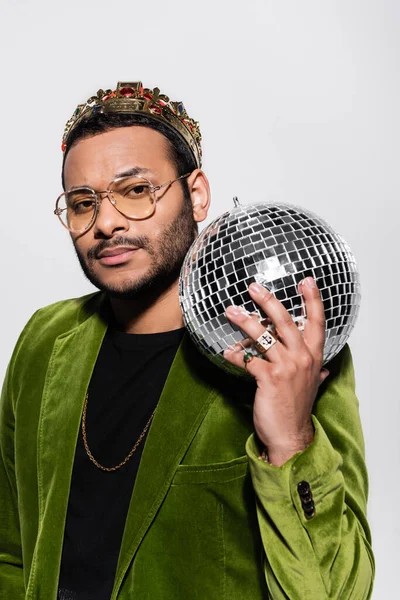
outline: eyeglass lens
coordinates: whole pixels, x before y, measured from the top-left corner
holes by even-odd
[[[142,219],[151,216],[154,211],[154,195],[151,190],[151,186],[149,182],[140,178],[134,177],[127,177],[114,181],[110,186],[110,190],[111,194],[108,194],[110,200],[117,209],[126,216],[131,218]],[[81,231],[88,227],[95,215],[96,207],[96,193],[92,189],[82,187],[63,194],[58,199],[56,214],[60,217],[67,228],[73,231]]]

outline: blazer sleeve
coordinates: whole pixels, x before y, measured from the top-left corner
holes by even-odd
[[[15,415],[15,406],[17,395],[18,368],[15,368],[22,344],[26,334],[30,331],[33,320],[37,313],[35,313],[24,329],[17,343],[6,374],[2,389],[0,401],[0,600],[25,600],[25,588],[21,538],[18,505],[18,490],[16,474],[14,450]]]
[[[12,599],[19,600],[25,598],[21,541],[18,511],[18,499],[15,472],[14,455],[14,416],[10,400],[9,385],[10,376],[8,371],[2,392],[0,408],[0,600],[7,600]]]
[[[279,468],[259,460],[260,449],[254,433],[248,440],[246,447],[256,500],[258,520],[265,554],[265,577],[271,600],[322,600],[327,599],[348,600],[366,600],[371,597],[374,567],[370,533],[366,517],[368,482],[364,456],[364,444],[355,389],[353,366],[349,348],[346,346],[328,366],[331,373],[321,388],[313,409],[314,440],[306,450],[297,454]],[[310,514],[310,497],[315,508]]]

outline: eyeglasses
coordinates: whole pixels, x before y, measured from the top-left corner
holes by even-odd
[[[84,233],[93,225],[97,217],[104,194],[117,211],[129,219],[142,220],[150,217],[155,213],[157,198],[155,194],[158,190],[168,187],[177,181],[188,177],[191,173],[175,178],[155,187],[148,179],[132,176],[125,176],[114,179],[109,185],[107,190],[97,192],[91,188],[86,186],[75,188],[61,194],[57,199],[54,213],[68,230],[75,233]]]

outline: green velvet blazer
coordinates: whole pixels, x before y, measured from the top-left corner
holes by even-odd
[[[350,351],[347,347],[330,363],[331,374],[320,390],[314,409],[315,441],[279,468],[258,460],[259,450],[253,431],[252,414],[253,385],[224,374],[200,355],[186,336],[177,352],[146,442],[127,517],[111,600],[278,600],[369,599],[373,580],[373,559],[366,516],[367,476]],[[60,562],[73,461],[85,394],[107,325],[104,296],[97,294],[80,299],[62,302],[38,311],[23,330],[10,363],[2,392],[0,420],[0,600],[56,600]],[[297,488],[300,481],[308,481],[315,504],[315,516],[307,521]]]

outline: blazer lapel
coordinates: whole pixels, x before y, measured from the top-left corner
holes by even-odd
[[[210,362],[196,351],[186,335],[177,353],[162,393],[144,448],[133,492],[123,537],[113,592],[111,600],[116,600],[122,582],[140,544],[167,492],[175,472],[185,454],[209,407],[219,393],[204,379],[204,370],[210,370]]]
[[[77,438],[79,434],[83,404],[92,373],[107,327],[107,320],[96,312],[75,328],[59,336],[55,341],[44,385],[38,437],[38,471],[39,529],[27,594],[29,598],[56,598],[65,524]],[[196,351],[186,335],[175,358],[161,396],[144,448],[131,500],[124,532],[113,592],[111,600],[115,599],[130,564],[168,489],[177,467],[184,456],[209,407],[219,393],[204,377],[204,372],[210,369],[209,361]]]
[[[28,590],[36,597],[45,598],[56,598],[57,594],[58,578],[71,477],[84,400],[94,365],[106,330],[106,322],[96,313],[88,318],[79,326],[57,338],[54,345],[47,372],[43,394],[38,437],[38,483],[39,505],[39,531]],[[35,576],[36,573],[46,573],[46,577]]]

